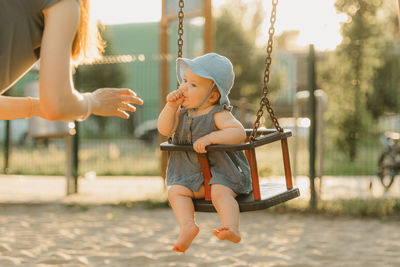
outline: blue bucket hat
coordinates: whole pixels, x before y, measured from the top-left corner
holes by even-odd
[[[210,79],[216,84],[220,94],[220,104],[229,107],[230,105],[228,95],[233,85],[234,81],[234,76],[233,68],[232,64],[229,59],[224,56],[219,55],[215,53],[210,53],[197,57],[193,59],[181,58],[176,59],[176,69],[178,82],[182,83],[186,69],[189,67],[193,73],[201,77],[205,78]]]

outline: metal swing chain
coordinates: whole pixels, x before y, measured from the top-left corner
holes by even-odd
[[[184,0],[179,0],[179,4],[178,21],[178,58],[181,58],[182,56],[183,39],[182,37],[184,32],[183,28],[184,10],[183,12],[184,4]],[[179,82],[177,82],[177,90],[179,87]]]
[[[258,111],[256,121],[255,119],[253,130],[250,136],[250,141],[252,142],[255,140],[260,123],[260,119],[262,118],[263,114],[263,107],[265,106],[275,127],[277,131],[282,132],[284,131],[280,126],[278,121],[270,104],[270,102],[267,96],[268,92],[269,92],[268,85],[270,73],[271,57],[273,45],[273,38],[275,31],[274,25],[276,21],[276,8],[279,0],[272,0],[272,8],[270,20],[270,26],[268,31],[269,37],[267,47],[267,54],[265,62],[266,65],[264,73],[264,78],[263,95],[260,102],[260,106]]]

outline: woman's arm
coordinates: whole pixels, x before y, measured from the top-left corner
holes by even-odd
[[[78,27],[79,21],[79,2],[74,0],[63,0],[44,11],[45,23],[41,46],[41,56],[39,78],[40,76],[40,104],[46,118],[50,120],[73,120],[83,115],[87,112],[87,104],[82,95],[73,89],[72,72],[72,67],[70,61],[72,43]]]
[[[41,116],[40,108],[40,104],[38,99],[26,97],[16,97],[0,96],[0,120],[10,120],[27,118],[33,116]]]
[[[74,120],[86,115],[91,108],[92,113],[101,116],[117,116],[128,119],[129,115],[126,111],[134,111],[137,109],[129,103],[138,104],[144,103],[134,92],[129,89],[103,88],[95,91],[84,98],[82,94],[75,90],[72,79],[72,69],[70,61],[72,43],[78,27],[79,21],[79,2],[75,0],[63,0],[44,11],[45,19],[45,24],[41,47],[40,84],[40,109],[43,113],[43,117],[50,120]]]

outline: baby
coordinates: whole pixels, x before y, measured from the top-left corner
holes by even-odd
[[[213,144],[236,144],[243,143],[246,138],[245,130],[239,121],[232,115],[228,95],[234,81],[233,64],[225,57],[214,53],[210,53],[193,59],[178,58],[176,64],[179,89],[172,92],[167,96],[167,103],[160,114],[158,120],[158,129],[161,135],[173,136],[173,144],[192,144],[194,150],[198,153],[207,153],[206,146]],[[241,238],[239,230],[239,207],[235,197],[240,194],[247,194],[252,191],[249,165],[242,151],[231,152],[225,151],[208,152],[208,156],[212,177],[210,181],[212,202],[218,213],[223,226],[213,230],[214,235],[221,240],[228,240],[234,243],[240,242]],[[204,198],[204,181],[197,154],[192,152],[171,151],[167,171],[168,198],[180,228],[180,234],[172,250],[180,252],[185,252],[199,232],[199,228],[195,221],[193,198]]]

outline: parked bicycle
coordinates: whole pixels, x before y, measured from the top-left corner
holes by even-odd
[[[382,140],[385,145],[385,147],[379,158],[378,165],[378,176],[382,184],[386,191],[390,188],[394,181],[395,177],[400,171],[400,133],[393,132],[389,132],[382,135]]]

